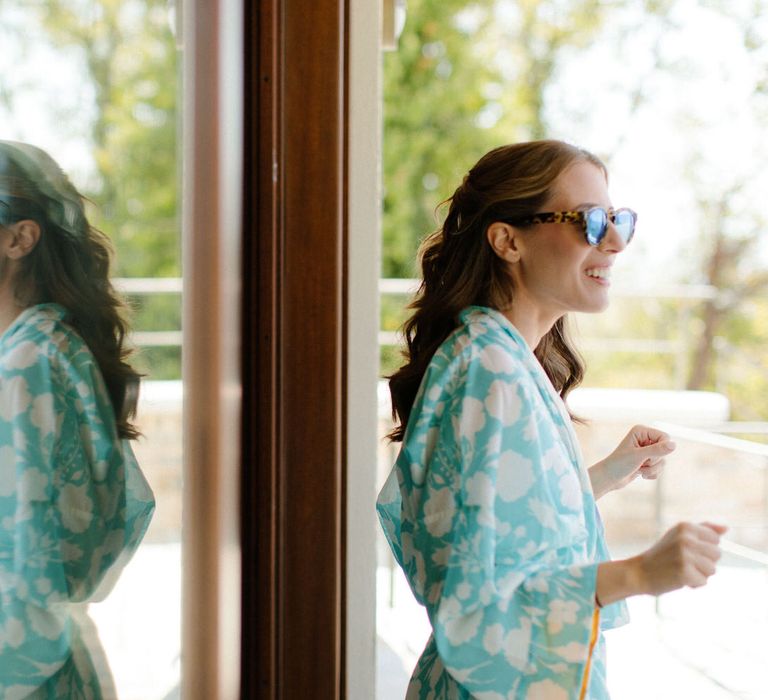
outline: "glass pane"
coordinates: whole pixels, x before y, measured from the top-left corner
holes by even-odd
[[[391,375],[402,363],[402,342],[395,332],[409,316],[419,241],[440,225],[447,207],[435,217],[435,206],[452,195],[474,163],[494,146],[543,138],[559,138],[589,149],[607,164],[614,207],[630,207],[639,213],[637,233],[611,270],[611,307],[601,314],[577,314],[577,343],[588,365],[584,383],[568,397],[572,411],[588,421],[576,429],[588,465],[605,458],[634,424],[660,424],[677,443],[660,480],[637,480],[599,500],[612,555],[618,559],[640,553],[677,521],[715,521],[729,525],[717,571],[704,588],[629,599],[632,624],[607,634],[608,682],[614,696],[627,700],[651,697],[758,698],[768,693],[768,611],[763,593],[768,562],[768,367],[765,350],[768,339],[768,239],[765,235],[766,147],[768,2],[734,3],[704,0],[670,0],[660,3],[608,3],[590,0],[434,2],[409,0],[403,32],[396,49],[384,57],[381,376]],[[378,700],[402,698],[431,628],[382,536],[378,548]],[[380,484],[390,471],[398,449],[383,444],[378,458]],[[392,430],[387,389],[381,382],[380,435]],[[479,201],[471,186],[463,192],[469,201]]]
[[[179,55],[174,34],[174,4],[163,0],[5,0],[0,3],[0,76],[0,139],[25,142],[43,149],[55,159],[87,200],[86,213],[91,224],[106,234],[115,248],[112,280],[131,305],[131,342],[138,350],[129,361],[143,375],[136,422],[143,436],[131,443],[140,468],[154,493],[157,507],[141,544],[125,568],[112,567],[102,588],[82,604],[65,606],[66,615],[78,620],[79,634],[89,649],[103,696],[131,700],[161,700],[179,696],[180,668],[181,498],[181,289],[178,132]],[[69,635],[54,659],[37,659],[49,665],[33,682],[57,683],[77,644],[75,635]],[[1,645],[9,642],[8,629],[0,637],[0,678],[9,669]],[[43,697],[65,697],[53,691],[40,691]],[[104,600],[97,600],[110,585],[114,586]]]

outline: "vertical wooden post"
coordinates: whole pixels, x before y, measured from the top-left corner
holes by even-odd
[[[344,540],[342,524],[344,486],[345,352],[346,151],[346,0],[263,0],[247,4],[245,22],[245,150],[243,260],[243,395],[242,450],[243,621],[241,698],[337,700],[343,693],[343,572]]]

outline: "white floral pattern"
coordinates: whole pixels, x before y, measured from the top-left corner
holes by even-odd
[[[416,397],[399,457],[376,503],[384,531],[418,601],[427,608],[433,632],[411,678],[408,700],[464,700],[577,699],[586,672],[594,611],[597,564],[609,557],[590,484],[566,408],[524,340],[504,316],[491,308],[471,307],[460,314],[460,325],[435,353]],[[591,658],[587,698],[607,700],[603,639],[600,635]],[[622,624],[628,619],[622,602],[601,610],[602,629]]]
[[[112,406],[101,374],[90,350],[65,321],[67,312],[59,305],[47,304],[26,309],[0,337],[0,698],[101,698],[100,682],[74,622],[76,604],[88,601],[110,568],[123,566],[141,541],[154,509],[154,497],[136,462],[128,442],[118,439]]]

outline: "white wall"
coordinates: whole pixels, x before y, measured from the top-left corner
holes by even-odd
[[[379,0],[352,0],[350,9],[349,86],[349,146],[348,201],[349,240],[348,259],[348,350],[347,549],[347,588],[346,671],[347,699],[352,700],[375,697],[375,621],[375,504],[378,348],[378,281],[380,270],[381,58],[380,42],[381,12]]]

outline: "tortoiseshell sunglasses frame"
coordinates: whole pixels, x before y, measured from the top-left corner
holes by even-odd
[[[593,207],[588,209],[579,211],[540,212],[524,218],[506,221],[511,225],[523,226],[534,224],[561,223],[580,223],[586,240],[589,245],[599,246],[606,234],[608,220],[615,224],[616,214],[627,212],[632,216],[632,228],[629,236],[625,241],[626,245],[633,239],[638,214],[630,208],[608,209],[601,207]],[[605,223],[597,237],[592,238],[589,234],[587,224],[588,214],[597,210],[605,213]]]

